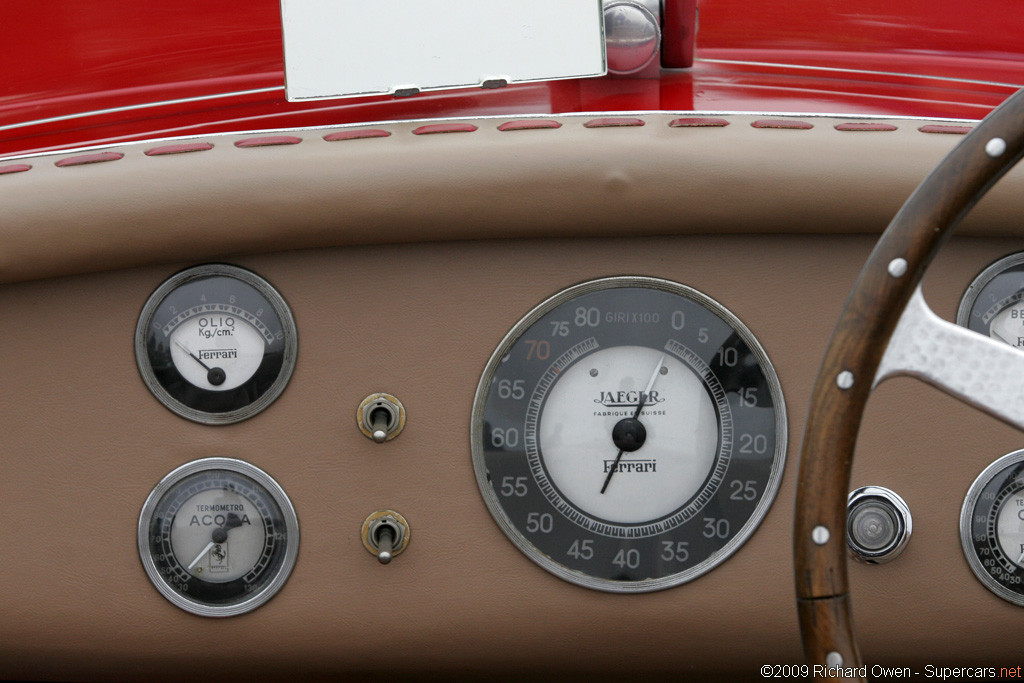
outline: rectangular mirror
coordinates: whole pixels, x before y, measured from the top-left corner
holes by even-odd
[[[483,0],[282,0],[287,100],[292,101],[390,94],[413,94],[418,91],[474,87],[497,87],[505,83],[599,76],[606,72],[602,0],[517,0],[513,2]]]

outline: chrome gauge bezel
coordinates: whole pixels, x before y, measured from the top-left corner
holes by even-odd
[[[176,606],[190,613],[206,617],[227,617],[239,615],[253,610],[270,600],[285,584],[296,563],[299,545],[299,529],[297,516],[293,505],[281,486],[264,471],[245,461],[220,457],[214,457],[189,462],[177,468],[165,476],[147,497],[140,514],[137,532],[137,541],[141,562],[149,579],[161,594]],[[172,491],[181,481],[197,473],[224,470],[243,475],[261,486],[279,508],[285,523],[285,554],[273,577],[249,598],[230,605],[211,605],[189,598],[173,588],[164,577],[152,555],[149,539],[153,517],[165,495]]]
[[[972,525],[976,511],[976,507],[985,489],[1004,473],[1008,468],[1024,463],[1024,448],[1003,456],[985,468],[972,484],[965,498],[960,514],[960,532],[962,549],[972,571],[982,584],[1000,598],[1017,605],[1024,606],[1024,589],[1019,593],[1008,589],[994,578],[985,567],[974,546]],[[1024,475],[1018,478],[1021,483],[1020,488],[1024,488]],[[1024,578],[1024,569],[1018,566],[1017,569]],[[992,514],[998,515],[998,510],[993,510]]]
[[[134,339],[136,360],[142,379],[149,390],[160,403],[179,416],[201,424],[220,425],[236,423],[252,417],[268,407],[281,395],[293,374],[297,356],[297,333],[293,315],[285,300],[269,282],[252,272],[237,266],[216,263],[192,267],[176,274],[164,282],[150,295],[139,316]],[[239,408],[222,412],[208,412],[185,404],[170,394],[157,377],[150,360],[147,348],[147,337],[154,315],[167,297],[184,285],[197,280],[211,277],[225,277],[235,279],[255,290],[272,308],[279,320],[283,337],[283,354],[282,365],[271,386],[253,401]]]
[[[988,266],[972,280],[961,299],[956,316],[956,323],[963,327],[970,328],[971,314],[978,299],[984,289],[997,277],[1012,268],[1019,266],[1024,266],[1024,252],[1018,252],[999,259]],[[1024,290],[1024,285],[1019,289]]]
[[[564,580],[587,588],[614,593],[641,593],[662,590],[693,580],[717,567],[738,551],[762,522],[776,497],[784,470],[788,432],[785,402],[777,374],[763,347],[750,330],[738,317],[712,298],[688,286],[662,279],[643,276],[616,276],[587,281],[564,289],[540,303],[515,324],[498,345],[486,365],[475,392],[471,422],[471,442],[472,460],[478,486],[485,504],[501,530],[529,559],[547,571]],[[536,322],[561,305],[584,295],[601,290],[626,287],[659,290],[680,296],[702,306],[719,318],[736,333],[757,361],[765,378],[774,407],[775,449],[771,452],[772,462],[763,493],[745,522],[723,547],[702,561],[680,572],[663,576],[633,581],[623,581],[597,577],[566,567],[541,551],[519,530],[506,513],[488,477],[483,444],[485,409],[497,368],[516,343]]]
[[[876,486],[864,486],[849,492],[847,500],[847,544],[854,559],[869,564],[882,564],[890,562],[900,556],[906,548],[912,535],[913,527],[912,515],[909,507],[901,496],[888,488]],[[887,507],[894,521],[895,532],[890,542],[883,547],[871,550],[858,544],[852,527],[857,507],[864,503],[868,503],[875,501]]]

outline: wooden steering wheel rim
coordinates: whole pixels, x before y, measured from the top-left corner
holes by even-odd
[[[972,130],[921,183],[894,218],[874,248],[844,306],[816,380],[804,434],[798,478],[794,532],[794,567],[798,609],[807,663],[855,668],[862,665],[853,629],[848,582],[846,530],[847,500],[856,437],[875,375],[901,315],[932,259],[973,205],[1024,155],[1024,89],[1010,97]],[[897,265],[889,269],[895,259],[906,260],[905,271]]]

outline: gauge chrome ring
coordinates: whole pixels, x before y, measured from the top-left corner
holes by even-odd
[[[854,490],[848,495],[847,514],[847,543],[855,559],[871,564],[882,564],[892,561],[902,554],[910,540],[913,531],[912,516],[908,505],[898,494],[887,488],[875,486],[865,486]],[[871,549],[856,541],[852,528],[855,514],[862,506],[873,503],[881,505],[893,522],[894,532],[891,540],[882,547]]]
[[[206,617],[227,617],[239,615],[253,610],[267,602],[284,586],[297,560],[299,544],[299,525],[294,507],[282,487],[264,471],[249,463],[241,460],[221,457],[212,457],[189,462],[175,469],[164,477],[147,497],[139,516],[137,543],[141,562],[150,580],[160,593],[176,606],[190,613]],[[172,588],[160,572],[152,556],[149,541],[151,519],[162,499],[171,489],[188,476],[208,470],[226,470],[244,475],[263,487],[279,508],[284,519],[287,537],[287,544],[282,563],[269,583],[249,599],[230,605],[210,605],[190,599]]]
[[[1000,598],[1017,605],[1024,606],[1024,595],[1010,590],[997,581],[990,573],[979,556],[973,542],[972,524],[976,513],[976,507],[985,489],[1007,468],[1024,463],[1024,448],[1001,457],[984,469],[973,482],[965,497],[960,516],[960,532],[962,549],[972,571],[982,584]],[[998,515],[998,511],[993,510],[992,514]]]
[[[664,279],[644,276],[613,276],[583,282],[559,291],[534,307],[516,323],[500,342],[485,366],[475,392],[471,421],[471,448],[473,465],[478,487],[489,512],[501,530],[524,555],[547,571],[568,582],[588,588],[610,593],[640,593],[662,590],[694,580],[720,565],[740,549],[763,521],[776,497],[782,478],[787,450],[788,424],[784,397],[777,373],[762,345],[746,325],[734,314],[714,299],[691,287]],[[763,494],[742,526],[718,552],[683,571],[665,576],[632,582],[619,581],[591,576],[563,565],[538,550],[508,518],[488,478],[483,444],[484,432],[483,419],[492,381],[499,365],[515,344],[535,323],[560,305],[592,292],[622,287],[660,290],[688,299],[704,307],[732,328],[740,337],[761,367],[774,405],[775,448],[772,454],[773,461]]]
[[[144,383],[157,400],[171,411],[184,418],[201,424],[218,425],[237,423],[254,416],[266,408],[278,398],[287,386],[295,367],[297,356],[297,333],[293,314],[281,294],[264,279],[249,270],[228,264],[215,263],[191,267],[174,275],[163,283],[150,295],[140,314],[136,329],[134,342],[137,365]],[[219,276],[232,278],[252,287],[272,306],[280,321],[284,338],[283,364],[277,377],[271,386],[253,402],[236,410],[220,413],[202,411],[184,404],[171,395],[158,380],[148,359],[146,344],[149,324],[157,310],[167,296],[183,285],[196,280],[213,276]]]

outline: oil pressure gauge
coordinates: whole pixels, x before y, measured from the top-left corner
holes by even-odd
[[[156,589],[175,605],[195,614],[214,617],[231,616],[249,611],[263,604],[282,588],[294,565],[298,552],[299,532],[295,511],[283,490],[269,475],[249,463],[227,458],[209,458],[188,463],[167,475],[156,487],[145,502],[138,524],[138,547],[144,568]]]
[[[567,289],[539,305],[512,329],[489,360],[477,389],[471,435],[474,466],[482,496],[501,529],[530,559],[561,578],[593,589],[617,592],[651,591],[683,583],[708,572],[736,552],[763,519],[777,491],[786,451],[786,414],[780,383],[761,345],[738,318],[703,293],[676,283],[647,277],[617,277],[591,281]]]
[[[269,283],[247,270],[223,264],[210,264],[189,269],[175,275],[158,288],[145,304],[136,329],[135,345],[137,362],[145,383],[157,399],[178,415],[204,424],[225,424],[241,421],[263,410],[280,395],[292,374],[297,352],[296,329],[290,310],[282,297]]]

